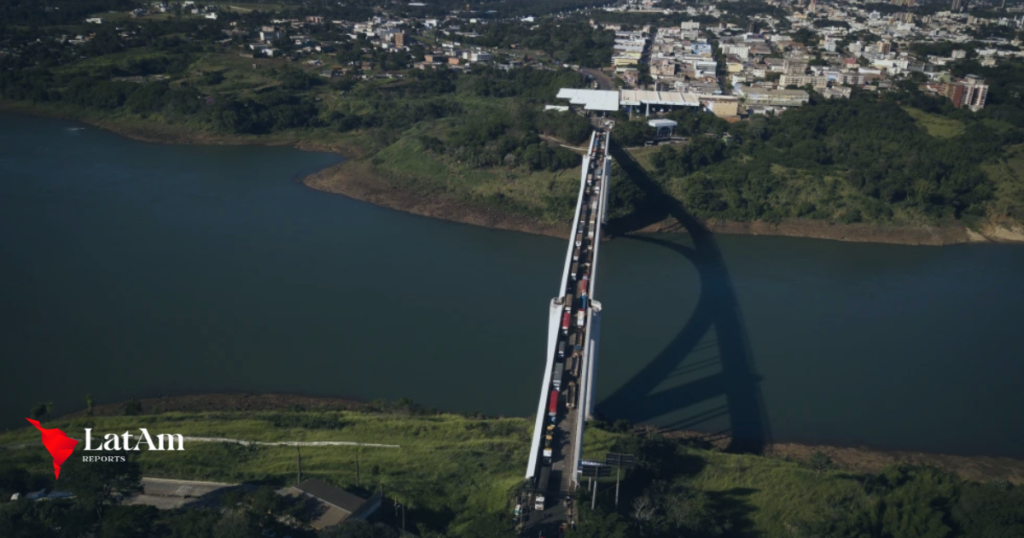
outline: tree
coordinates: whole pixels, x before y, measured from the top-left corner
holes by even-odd
[[[250,538],[260,535],[259,528],[252,516],[248,512],[241,510],[229,510],[224,512],[219,520],[214,524],[212,535],[218,538]]]
[[[141,415],[143,411],[142,405],[140,401],[136,399],[126,402],[122,407],[122,411],[124,415],[128,416],[132,416]]]
[[[32,479],[28,472],[23,468],[7,464],[0,471],[0,499],[9,499],[13,493],[29,491],[32,486]]]
[[[118,506],[108,511],[105,515],[100,526],[99,538],[149,538],[152,534],[153,527],[158,515],[158,510],[151,506]]]
[[[107,507],[118,504],[126,498],[142,492],[140,467],[131,455],[124,456],[120,453],[102,453],[114,461],[94,462],[86,462],[74,457],[68,459],[62,467],[60,487],[67,488],[75,497],[75,503],[88,512],[96,514],[97,520],[101,520]],[[120,462],[118,458],[125,458]]]
[[[625,538],[629,536],[629,523],[624,517],[615,512],[606,512],[599,507],[591,512],[589,508],[589,503],[578,501],[577,506],[580,510],[579,523],[575,529],[571,529],[565,534],[571,538]]]
[[[820,451],[815,451],[811,456],[808,462],[809,466],[818,474],[832,467],[833,463],[830,457],[826,454]]]
[[[517,536],[510,518],[505,514],[482,514],[478,513],[473,515],[472,519],[468,522],[459,534],[459,538],[512,538]],[[366,538],[379,538],[377,536]],[[382,536],[380,538],[387,538]]]
[[[1024,487],[1012,485],[1004,481],[985,484],[967,483],[963,485],[951,510],[953,521],[962,529],[964,536],[980,536],[1001,537],[1024,536]]]
[[[632,510],[631,515],[636,522],[641,534],[643,534],[644,527],[654,519],[657,509],[652,500],[647,494],[634,498],[632,505]]]
[[[52,412],[53,404],[52,402],[42,402],[44,403],[39,403],[32,407],[30,414],[34,420],[43,421],[44,417],[48,421]]]

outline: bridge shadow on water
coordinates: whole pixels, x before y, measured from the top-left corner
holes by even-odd
[[[670,249],[688,260],[697,270],[700,282],[699,298],[694,312],[676,336],[650,363],[613,393],[598,403],[596,411],[600,416],[643,423],[670,413],[679,413],[724,395],[726,406],[692,412],[687,418],[666,426],[667,429],[692,429],[695,425],[724,416],[728,417],[730,427],[719,434],[731,436],[729,451],[761,453],[771,442],[771,433],[759,387],[760,377],[756,371],[745,328],[731,280],[715,238],[700,222],[689,214],[678,200],[668,195],[628,153],[613,142],[609,153],[642,195],[637,218],[610,220],[607,227],[610,236],[618,235]],[[692,239],[692,247],[650,236],[626,235],[630,232],[672,218]],[[655,392],[656,388],[667,379],[714,367],[720,367],[718,372],[675,387]],[[707,355],[716,348],[717,357]]]

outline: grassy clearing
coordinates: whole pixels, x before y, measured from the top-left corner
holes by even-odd
[[[575,168],[552,172],[544,170],[534,171],[523,168],[472,168],[457,161],[428,152],[417,139],[418,130],[414,130],[377,154],[373,160],[376,171],[397,186],[424,195],[441,195],[480,205],[503,208],[516,212],[525,212],[547,223],[561,222],[572,217],[572,207],[554,204],[552,200],[573,200],[578,190],[579,182],[579,169]]]
[[[54,422],[47,426],[60,428],[73,437],[84,439],[84,428],[93,427],[95,432],[120,433],[145,426],[152,433],[180,433],[186,436],[221,437],[257,441],[343,441],[401,445],[399,449],[338,446],[301,448],[303,476],[321,478],[344,487],[356,485],[356,455],[359,459],[360,485],[374,490],[381,485],[410,507],[437,512],[456,506],[470,506],[476,511],[491,512],[506,509],[509,496],[519,483],[528,457],[531,423],[521,418],[479,420],[453,415],[419,416],[386,415],[352,412],[299,413],[238,413],[170,414],[128,417],[97,417]],[[184,452],[142,452],[138,458],[146,476],[221,481],[267,481],[283,484],[295,480],[297,451],[295,447],[247,446],[219,443],[187,442]],[[0,451],[0,461],[42,472],[50,465],[46,452],[30,448]],[[38,433],[26,428],[0,435],[0,445],[38,442]]]
[[[649,172],[654,172],[655,168],[651,161],[651,156],[662,148],[653,146],[651,147],[631,148],[626,150],[643,168]]]
[[[959,136],[964,133],[965,129],[964,125],[960,122],[956,120],[928,113],[916,108],[908,107],[903,107],[906,112],[913,117],[917,124],[926,130],[929,135],[938,138],[953,138]]]

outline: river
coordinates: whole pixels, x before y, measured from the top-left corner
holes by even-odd
[[[34,403],[52,401],[58,414],[83,408],[86,392],[102,404],[137,397],[207,392],[290,392],[362,399],[409,397],[422,404],[449,410],[525,416],[535,411],[544,359],[547,302],[557,290],[566,244],[561,240],[493,230],[413,216],[305,188],[299,178],[340,161],[340,156],[282,148],[169,146],[141,143],[81,124],[0,114],[0,339],[4,365],[0,380],[0,426],[17,428]],[[607,416],[707,431],[749,428],[752,419],[774,440],[950,453],[1024,456],[1024,247],[1012,245],[914,247],[766,237],[714,236],[713,255],[702,255],[687,235],[616,239],[602,246],[597,297],[604,305],[597,382],[598,411]]]

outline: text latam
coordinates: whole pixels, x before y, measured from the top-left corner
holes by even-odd
[[[184,439],[182,434],[159,434],[155,436],[156,443],[146,428],[139,428],[140,434],[136,436],[127,431],[120,435],[111,433],[105,434],[101,444],[93,446],[92,428],[85,428],[85,451],[140,451],[145,444],[147,450],[158,451],[184,451]],[[134,437],[135,443],[131,444]]]

